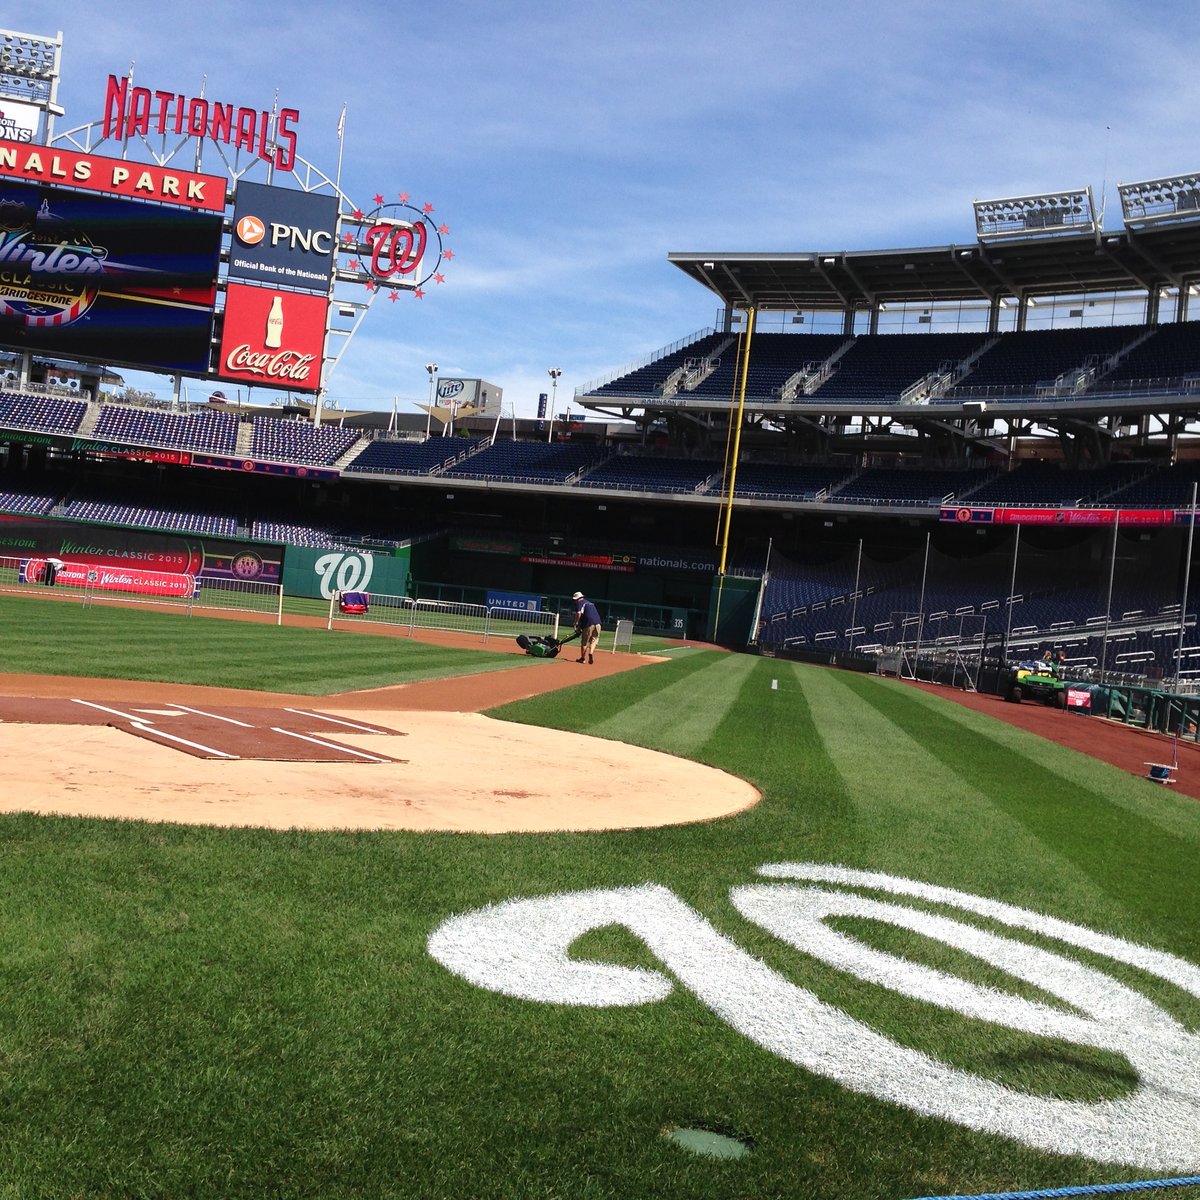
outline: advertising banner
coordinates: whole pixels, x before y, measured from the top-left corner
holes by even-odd
[[[939,513],[939,520],[943,522],[970,523],[993,523],[995,509],[963,506],[942,506]]]
[[[333,469],[310,467],[302,465],[266,462],[223,456],[194,453],[189,453],[188,462],[193,466],[224,470],[235,470],[244,473],[251,473],[316,480],[332,481],[339,478],[340,472]]]
[[[0,139],[23,145],[28,145],[36,142],[40,126],[41,111],[37,106],[25,103],[6,97],[0,97]]]
[[[68,187],[115,196],[154,201],[215,213],[224,214],[226,182],[223,178],[54,147],[25,144],[18,139],[0,139],[0,176],[35,183]],[[0,100],[0,108],[10,103]]]
[[[1179,515],[1172,509],[1118,509],[996,508],[981,508],[949,506],[940,508],[940,520],[961,523],[992,523],[996,524],[1077,527],[1097,527],[1110,526],[1118,522],[1122,526],[1158,526],[1176,523]]]
[[[231,282],[227,288],[217,376],[224,380],[297,391],[315,391],[319,389],[328,309],[328,296],[281,291]]]
[[[237,188],[229,264],[229,277],[272,286],[328,292],[334,262],[338,202],[336,197],[241,181]]]
[[[518,561],[528,564],[567,567],[578,569],[589,569],[620,573],[633,574],[637,569],[627,555],[619,560],[610,555],[587,555],[540,553],[522,553]]]
[[[194,575],[162,572],[133,567],[107,567],[78,562],[69,562],[57,571],[55,585],[101,591],[117,591],[153,597],[174,598],[186,598],[197,594],[197,579]],[[22,561],[19,573],[20,583],[42,582],[45,559],[31,559]]]
[[[495,591],[489,590],[486,594],[486,604],[489,609],[498,609],[533,612],[541,610],[541,600],[540,596],[502,591]]]
[[[90,567],[192,575],[207,578],[255,580],[276,585],[281,580],[282,555],[278,546],[103,526],[89,526],[79,523],[0,514],[0,554],[43,559],[50,554]]]
[[[450,545],[453,549],[473,553],[481,553],[508,556],[520,555],[521,545],[518,540],[489,536],[459,535],[450,538]]]
[[[18,349],[157,370],[204,372],[208,367],[221,231],[221,217],[0,180],[0,343]]]

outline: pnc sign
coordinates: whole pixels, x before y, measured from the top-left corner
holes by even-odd
[[[243,182],[238,186],[235,204],[229,271],[230,277],[273,286],[327,292],[334,264],[338,202],[335,196]]]

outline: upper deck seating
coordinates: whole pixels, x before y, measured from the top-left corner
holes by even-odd
[[[1059,377],[1084,368],[1093,358],[1101,362],[1144,334],[1145,326],[1124,326],[1074,329],[1032,330],[1005,333],[975,362],[969,374],[943,396],[946,402],[958,402],[978,395],[985,388],[1000,400],[1009,392],[1015,397],[1027,398],[1041,386],[1052,385]]]
[[[848,339],[842,335],[764,333],[753,336],[745,396],[758,400],[779,400],[781,391],[792,378],[807,367],[818,368]],[[679,396],[710,400],[715,399],[728,401],[734,396],[739,369],[740,343],[736,343],[723,352],[713,371],[693,389],[681,389]],[[804,398],[802,393],[794,397],[798,402]]]
[[[116,404],[104,404],[92,435],[95,439],[122,442],[138,446],[169,448],[231,456],[236,452],[238,421],[232,413],[209,411],[179,414]]]
[[[12,429],[65,433],[75,433],[83,421],[88,407],[86,401],[59,397],[16,392],[0,391],[0,427]]]
[[[727,334],[711,334],[699,339],[650,363],[626,373],[594,390],[594,394],[609,395],[653,396],[661,393],[662,386],[675,371],[691,359],[703,359],[711,354],[729,338]]]
[[[608,457],[611,452],[597,446],[515,441],[498,441],[446,470],[447,477],[499,480],[549,484],[564,483]]]
[[[1132,381],[1140,381],[1156,387],[1176,385],[1187,377],[1200,375],[1200,322],[1190,321],[1159,326],[1148,339],[1130,350],[1117,366],[1100,381],[1094,390],[1098,392],[1127,389]]]
[[[705,491],[721,473],[721,464],[715,461],[619,455],[609,459],[579,481],[579,486],[628,490],[684,493]]]
[[[972,333],[934,333],[913,335],[879,334],[858,336],[851,347],[838,361],[834,373],[809,397],[813,401],[884,403],[897,401],[907,388],[939,370],[951,370],[985,343],[987,335]]]
[[[482,439],[453,437],[433,437],[421,442],[400,441],[383,438],[371,442],[344,468],[343,472],[413,475],[426,475],[449,466],[462,456],[480,445]]]
[[[357,429],[346,429],[332,425],[313,426],[310,422],[276,417],[256,416],[253,421],[251,457],[270,461],[318,466],[331,466],[358,441],[360,434]]]

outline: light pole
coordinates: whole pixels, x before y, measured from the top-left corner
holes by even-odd
[[[550,419],[548,429],[547,443],[551,442],[555,415],[557,382],[562,373],[561,369],[555,368],[550,368],[548,373],[552,383],[552,389],[550,413]]]
[[[429,376],[429,404],[427,412],[426,441],[430,436],[430,426],[435,397],[436,378],[439,368],[437,363],[427,363],[425,368]]]

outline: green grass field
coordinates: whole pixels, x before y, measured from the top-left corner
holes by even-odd
[[[893,681],[698,650],[656,665],[506,707],[493,716],[637,743],[717,766],[755,782],[764,802],[738,817],[688,827],[595,834],[481,836],[245,831],[19,816],[0,817],[0,1197],[620,1198],[901,1198],[1200,1174],[1200,1139],[1171,1132],[1166,1118],[1195,1079],[1197,1050],[1178,1028],[1200,1027],[1200,996],[1141,967],[927,899],[882,898],[959,921],[1091,968],[1163,1015],[1151,1031],[1046,1035],[996,1020],[846,970],[773,934],[733,902],[765,863],[837,864],[949,887],[1031,910],[1200,964],[1200,811],[1195,802]],[[1050,1121],[1029,1138],[969,1128],[793,1062],[738,1029],[771,1002],[717,957],[689,961],[689,942],[637,923],[638,900],[572,941],[567,967],[595,961],[655,973],[671,986],[656,1002],[586,1005],[529,998],[477,985],[432,956],[429,938],[450,918],[509,900],[651,885],[773,975],[903,1047],[1019,1096],[1054,1099],[1084,1117],[1136,1095],[1143,1043],[1168,1064],[1140,1165],[1034,1146],[1069,1144]],[[135,613],[76,611],[31,634],[17,602],[0,602],[0,669],[165,678],[256,687],[314,693],[527,661],[405,641]],[[875,914],[830,916],[825,925],[885,960],[973,983],[983,1002],[1071,1017],[1103,991],[1013,969]],[[694,1156],[662,1135],[680,1125],[740,1134],[754,1151],[733,1161]],[[727,975],[750,999],[721,1007],[708,993]]]

